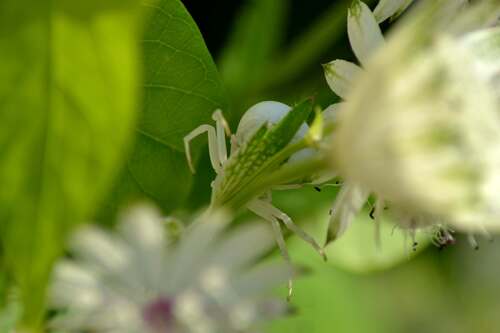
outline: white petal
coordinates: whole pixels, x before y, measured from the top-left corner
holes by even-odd
[[[351,46],[356,56],[361,63],[361,64],[366,65],[367,61],[371,57],[378,47],[384,43],[383,35],[373,14],[367,5],[359,0],[354,0],[348,14],[348,34]]]
[[[189,329],[189,332],[198,333],[217,333],[216,324],[212,318],[208,316],[204,309],[204,300],[203,295],[191,290],[187,290],[177,297],[174,310],[176,318],[185,326]]]
[[[252,297],[271,290],[275,287],[281,285],[287,281],[292,273],[289,265],[284,262],[267,261],[252,267],[247,271],[242,274],[235,279],[232,287],[237,291],[237,295],[241,298]]]
[[[162,218],[158,211],[152,207],[146,206],[139,206],[130,210],[125,216],[122,223],[120,225],[120,232],[128,243],[134,247],[141,250],[148,249],[158,250],[164,246],[165,246],[165,230],[161,222]]]
[[[217,211],[204,214],[190,225],[191,229],[187,230],[186,233],[176,249],[176,252],[173,261],[172,271],[169,278],[168,285],[168,290],[175,291],[183,288],[194,282],[199,273],[207,262],[215,241],[218,239],[220,233],[228,221],[227,215],[221,211]]]
[[[224,294],[228,292],[229,282],[229,273],[228,269],[223,266],[211,266],[204,270],[200,275],[199,283],[202,289],[209,294],[216,298],[223,297]]]
[[[103,296],[102,289],[95,275],[89,271],[68,261],[63,261],[56,266],[54,272],[54,283],[51,288],[51,304],[59,307],[71,306],[82,310],[87,308],[94,308],[100,305],[104,301]]]
[[[268,224],[262,223],[252,223],[240,227],[223,238],[218,244],[208,265],[219,266],[223,266],[229,270],[240,268],[254,261],[272,248],[276,244],[272,235],[272,231]]]
[[[353,184],[344,183],[343,187],[337,195],[331,214],[328,230],[327,243],[330,243],[338,238],[347,230],[355,216],[361,209],[368,198],[368,192],[357,186],[351,185]]]
[[[462,42],[472,53],[476,57],[477,61],[476,65],[481,73],[487,76],[495,76],[499,74],[500,70],[500,27],[494,27],[496,28],[485,29],[474,32],[467,35],[463,38]]]
[[[414,0],[380,0],[374,11],[374,15],[378,23],[382,22],[391,17],[396,17],[400,15]]]
[[[117,272],[121,272],[127,265],[129,261],[128,252],[124,244],[112,236],[95,227],[88,226],[80,230],[75,236],[72,241],[71,246],[77,257],[81,258],[88,266],[100,271]]]
[[[342,60],[336,60],[324,65],[325,77],[330,88],[340,97],[346,99],[349,91],[352,85],[353,80],[361,73],[362,69],[358,66],[350,62]]]
[[[344,103],[334,103],[326,108],[322,113],[323,119],[325,123],[333,123],[337,121],[338,119],[338,115],[340,108],[344,106],[346,104]]]
[[[164,282],[164,277],[168,272],[169,265],[167,265],[167,237],[165,228],[160,213],[152,207],[146,205],[142,205],[133,208],[126,213],[119,227],[120,233],[126,243],[131,249],[131,259],[129,273],[127,277],[130,282],[136,281],[144,285],[145,288],[158,289]]]
[[[250,326],[257,320],[257,314],[258,316],[257,310],[255,305],[251,303],[243,303],[241,304],[237,304],[232,307],[229,312],[229,319],[233,327],[239,331],[247,331]]]

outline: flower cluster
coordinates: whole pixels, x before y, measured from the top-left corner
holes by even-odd
[[[335,204],[329,232],[330,241],[340,235],[371,194],[376,195],[375,218],[379,217],[386,206],[397,218],[399,225],[410,230],[430,226],[446,230],[447,226],[470,232],[499,229],[500,208],[497,191],[500,186],[500,100],[498,94],[500,28],[493,26],[498,18],[498,5],[493,1],[483,1],[471,6],[462,1],[427,1],[385,42],[376,22],[392,14],[374,15],[366,5],[355,0],[349,14],[349,37],[354,51],[364,68],[342,61],[335,61],[327,65],[325,72],[330,87],[345,100],[338,111],[338,126],[332,138],[332,164],[345,180],[345,186],[340,193]],[[400,10],[408,5],[400,0]]]
[[[366,4],[358,0],[354,0],[348,14],[348,35],[352,50],[361,64],[366,67],[375,52],[385,44],[385,39],[378,24],[390,17],[396,17],[407,8],[412,1],[380,1],[373,13]],[[355,216],[364,205],[368,198],[370,191],[356,182],[346,180],[336,199],[331,211],[330,224],[328,232],[327,243],[335,240],[345,232]],[[325,77],[328,84],[334,93],[346,101],[349,99],[350,91],[355,81],[364,70],[356,64],[343,60],[335,60],[324,65]],[[378,233],[381,213],[385,205],[384,200],[379,197],[375,204],[374,215]],[[328,109],[333,109],[337,113],[346,106],[346,102],[332,104]]]

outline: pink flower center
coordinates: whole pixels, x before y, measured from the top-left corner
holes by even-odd
[[[143,309],[142,313],[143,319],[148,327],[155,333],[168,333],[174,324],[175,320],[173,312],[173,300],[165,297],[158,297],[158,298],[147,304]]]

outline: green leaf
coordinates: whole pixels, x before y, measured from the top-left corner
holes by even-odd
[[[67,0],[49,1],[5,0],[0,3],[0,106],[0,217],[5,265],[19,286],[25,313],[24,321],[27,326],[36,327],[42,316],[44,304],[44,291],[52,262],[61,251],[65,236],[73,224],[88,217],[107,188],[128,142],[135,117],[138,48],[136,44],[139,26],[137,1],[99,0],[76,2]]]
[[[267,75],[268,65],[275,60],[275,54],[282,41],[285,27],[285,21],[289,0],[247,0],[239,15],[236,19],[226,46],[222,53],[218,63],[224,83],[231,94],[235,103],[239,103],[239,97],[253,87],[263,76]]]
[[[144,99],[139,124],[136,130],[137,137],[135,147],[108,203],[103,215],[109,215],[118,207],[131,200],[145,198],[155,201],[164,211],[169,212],[181,205],[187,197],[193,182],[193,177],[189,171],[183,147],[183,138],[199,125],[205,123],[212,124],[211,114],[218,108],[222,109],[226,117],[231,118],[228,112],[225,94],[217,70],[195,23],[179,0],[162,0],[158,1],[143,1],[144,7],[149,10],[150,16],[142,42],[145,72],[144,83]],[[199,145],[192,150],[195,161],[203,146]],[[206,143],[206,137],[197,141]]]

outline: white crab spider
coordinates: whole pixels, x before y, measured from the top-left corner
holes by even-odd
[[[212,166],[217,175],[211,187],[219,186],[218,180],[224,175],[224,168],[241,146],[245,144],[262,125],[273,126],[286,116],[291,109],[287,104],[271,101],[266,101],[257,104],[248,109],[240,120],[236,133],[232,135],[221,111],[216,109],[211,118],[215,121],[215,127],[205,124],[195,129],[184,138],[185,151],[190,169],[195,172],[190,154],[190,141],[207,131],[208,137],[209,155]],[[267,193],[246,203],[246,208],[271,223],[278,246],[284,259],[289,262],[289,257],[279,223],[280,220],[286,227],[312,246],[325,260],[326,258],[324,251],[312,237],[295,224],[289,216],[271,204],[271,188]],[[292,142],[299,140],[307,134],[309,128],[304,122],[293,138]],[[300,159],[301,155],[307,155],[306,149],[294,153],[290,159]],[[230,157],[227,153],[225,134],[230,137],[231,149]],[[284,185],[274,189],[294,188],[294,185]]]

